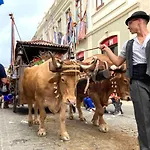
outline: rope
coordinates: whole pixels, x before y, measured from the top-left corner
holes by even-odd
[[[19,33],[18,29],[14,20],[13,18],[13,20],[14,24],[18,35],[20,40],[20,42],[21,40],[22,42],[21,37]],[[25,49],[23,45],[22,46],[23,50],[28,63],[29,64],[30,63],[27,55]]]
[[[10,18],[12,21],[14,25],[20,40],[21,40],[21,36],[20,35],[17,27],[14,19],[13,14],[9,14]],[[22,46],[24,53],[28,63],[29,63],[29,60],[25,51],[25,50],[24,46]]]
[[[84,94],[86,94],[87,91],[89,86],[90,81],[90,77],[87,76],[86,78],[87,80],[86,86],[84,90]]]
[[[96,49],[99,49],[99,47],[94,47],[94,48],[83,50],[80,51],[79,49],[78,52],[75,53],[77,53],[84,52]]]

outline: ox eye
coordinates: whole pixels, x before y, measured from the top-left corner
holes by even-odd
[[[125,78],[124,81],[126,84],[128,82]]]
[[[63,78],[60,79],[62,80],[60,81],[65,82],[65,79]]]

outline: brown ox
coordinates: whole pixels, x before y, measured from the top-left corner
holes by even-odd
[[[94,125],[99,125],[99,130],[103,132],[107,132],[108,130],[108,126],[104,120],[103,117],[104,111],[103,106],[107,106],[108,104],[108,99],[110,95],[114,90],[114,89],[116,90],[118,95],[123,99],[130,98],[129,91],[129,81],[126,77],[125,75],[125,71],[122,67],[113,71],[113,76],[112,76],[109,78],[104,80],[93,82],[95,81],[91,81],[89,85],[89,87],[86,94],[84,92],[86,85],[87,81],[86,79],[82,79],[78,82],[77,87],[77,108],[79,113],[79,117],[81,120],[85,120],[85,119],[81,110],[81,102],[84,100],[82,99],[88,95],[91,97],[94,103],[96,108],[95,113],[93,117],[92,121]],[[99,54],[97,58],[103,61],[108,61],[108,65],[112,65],[107,56],[105,55]],[[70,118],[73,118],[73,115],[71,109],[70,112]],[[90,60],[89,58],[88,61]],[[98,121],[99,118],[99,123]],[[86,60],[85,61],[86,63]]]
[[[65,121],[66,117],[66,104],[73,104],[76,102],[75,91],[76,84],[78,80],[78,76],[80,72],[80,67],[85,67],[75,63],[77,62],[67,60],[62,62],[63,61],[57,60],[55,59],[51,53],[51,55],[52,59],[47,60],[46,62],[38,66],[29,67],[24,69],[24,74],[22,79],[22,83],[23,87],[21,91],[21,98],[23,101],[27,101],[27,102],[29,109],[29,116],[28,121],[29,125],[33,124],[34,122],[38,124],[37,115],[37,109],[39,109],[40,116],[39,121],[39,126],[38,135],[40,136],[44,136],[46,135],[46,131],[44,123],[44,121],[46,117],[46,113],[44,107],[44,106],[48,106],[51,112],[55,113],[59,112],[60,116],[60,138],[63,140],[69,140],[70,138],[68,133],[66,129]],[[31,109],[32,111],[32,104],[35,104],[35,117],[33,122],[32,114]],[[88,66],[90,69],[94,63],[93,64]]]

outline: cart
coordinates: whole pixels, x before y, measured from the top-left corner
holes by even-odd
[[[20,94],[21,86],[19,85],[21,77],[23,74],[25,68],[29,66],[38,65],[43,62],[43,58],[39,57],[41,54],[45,54],[45,53],[50,51],[53,53],[65,54],[69,54],[70,49],[69,46],[60,45],[51,43],[51,42],[41,40],[37,40],[35,41],[17,41],[15,50],[14,53],[13,51],[15,60],[13,65],[11,65],[10,81],[10,89],[14,96],[13,103],[13,112],[16,112],[18,107],[22,106],[26,103],[21,102],[20,99]]]

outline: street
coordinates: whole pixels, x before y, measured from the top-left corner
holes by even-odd
[[[48,113],[46,121],[47,135],[44,137],[38,137],[37,134],[38,126],[29,127],[27,123],[27,108],[23,108],[19,109],[17,113],[13,113],[12,108],[6,109],[0,109],[0,150],[123,150],[121,149],[128,150],[138,150],[136,125],[133,113],[133,107],[131,102],[123,101],[123,108],[124,114],[120,115],[104,114],[105,121],[109,124],[110,131],[107,133],[102,133],[98,131],[97,127],[93,126],[91,123],[93,112],[88,111],[83,108],[84,115],[87,120],[87,125],[83,122],[79,121],[77,112],[75,115],[74,120],[68,120],[67,118],[66,124],[68,132],[70,135],[70,141],[66,142],[61,141],[58,134],[59,126],[59,122],[58,115],[54,115],[50,113]],[[107,109],[112,112],[113,106],[111,104]]]

